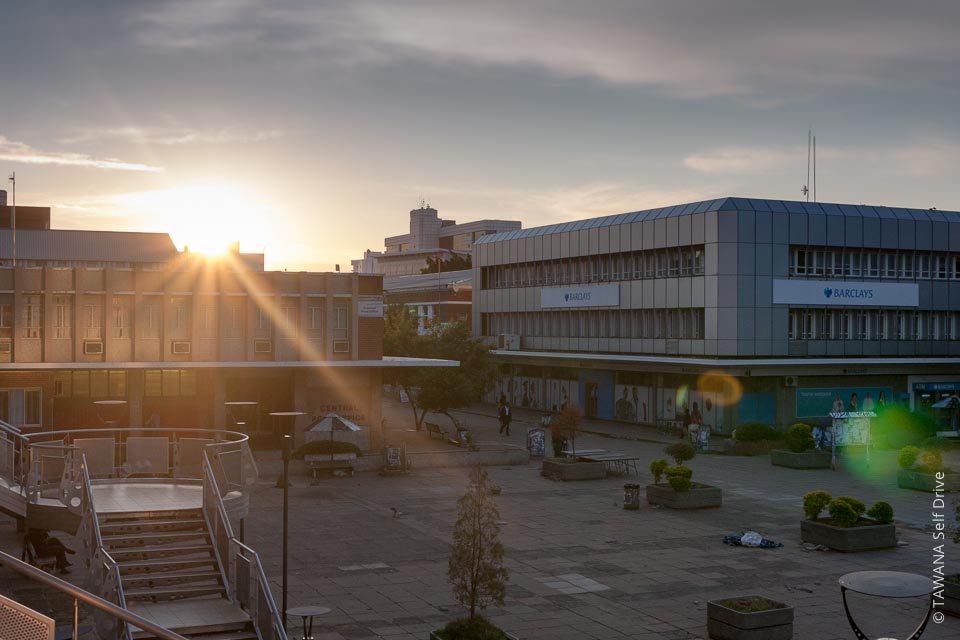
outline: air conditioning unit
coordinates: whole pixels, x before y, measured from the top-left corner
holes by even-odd
[[[334,353],[349,353],[350,349],[350,345],[349,341],[343,340],[341,341],[334,341],[333,345],[333,349]]]
[[[191,353],[191,343],[188,341],[172,341],[172,353],[178,355],[186,355]]]
[[[10,341],[0,341],[0,353],[11,353],[12,349],[12,345]]]
[[[520,350],[521,340],[520,336],[515,334],[500,334],[498,337],[498,344],[497,342],[498,349],[503,350],[518,351]]]
[[[268,340],[254,340],[254,353],[272,353],[272,341]]]
[[[86,355],[98,355],[103,354],[103,342],[99,341],[86,341],[83,343],[84,353]]]
[[[792,375],[788,375],[783,378],[783,383],[784,387],[797,387],[797,376]]]

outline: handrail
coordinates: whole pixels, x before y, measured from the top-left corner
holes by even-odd
[[[79,428],[51,431],[39,431],[28,434],[19,434],[28,441],[35,437],[59,436],[80,433],[114,433],[118,432],[125,433],[161,432],[168,433],[174,432],[197,433],[219,433],[237,436],[237,440],[230,440],[224,442],[244,442],[249,440],[249,435],[245,433],[221,429],[209,428],[183,427],[111,427],[107,428],[99,427],[95,428]],[[37,446],[45,443],[40,441],[31,446]]]
[[[69,595],[78,600],[128,623],[144,631],[151,633],[164,640],[189,640],[182,636],[151,621],[116,605],[32,566],[0,550],[0,563],[17,572],[43,584],[54,588]]]

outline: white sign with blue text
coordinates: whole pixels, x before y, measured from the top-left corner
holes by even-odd
[[[541,289],[541,308],[553,308],[557,309],[570,308],[620,306],[619,296],[620,288],[618,284],[604,284],[602,285],[585,285],[573,287],[553,287]]]
[[[858,306],[906,307],[919,307],[919,288],[917,283],[856,282],[817,280],[773,280],[773,304],[797,304],[853,307]]]

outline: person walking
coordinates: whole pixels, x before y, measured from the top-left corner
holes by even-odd
[[[506,401],[503,406],[503,416],[501,428],[500,432],[502,436],[505,432],[506,437],[510,435],[510,424],[512,420],[511,407],[509,401]]]
[[[502,436],[506,427],[506,401],[505,396],[501,396],[501,397],[498,403],[498,418],[500,426],[499,430],[499,434]]]

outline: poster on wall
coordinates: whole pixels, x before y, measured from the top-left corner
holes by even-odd
[[[878,411],[894,403],[892,387],[828,387],[826,388],[798,388],[796,392],[796,417],[800,418],[819,417],[825,417],[832,413],[866,411]]]
[[[650,407],[649,403],[650,391],[649,387],[636,385],[615,384],[614,420],[642,424],[650,424]]]

